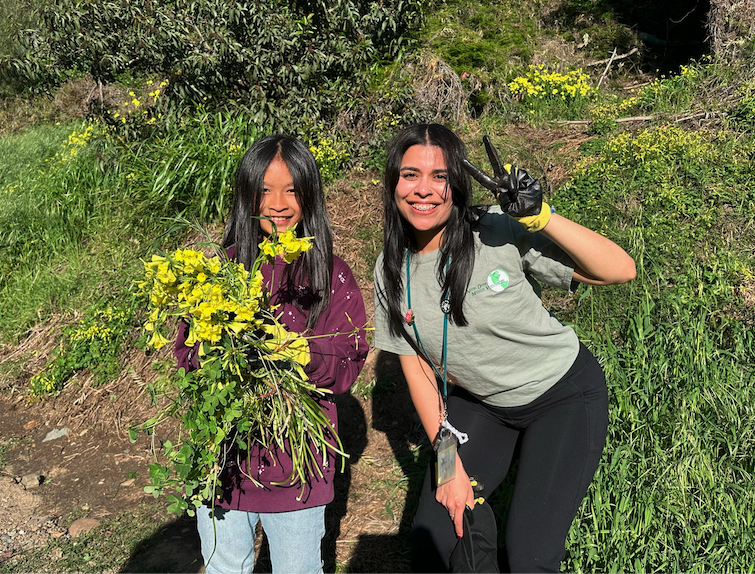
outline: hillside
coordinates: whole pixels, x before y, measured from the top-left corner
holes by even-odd
[[[3,30],[29,28],[58,39],[59,54],[27,39],[26,56],[0,43],[0,187],[4,201],[0,208],[0,482],[0,572],[200,572],[201,562],[193,518],[167,515],[165,501],[144,494],[154,453],[146,435],[131,444],[127,428],[154,415],[154,393],[174,370],[170,348],[146,352],[140,327],[145,315],[130,287],[155,250],[190,244],[198,238],[174,227],[176,213],[199,221],[217,238],[223,225],[238,159],[253,140],[274,130],[291,130],[310,144],[323,174],[336,251],[353,269],[372,319],[372,268],[382,245],[382,164],[386,139],[400,127],[419,120],[450,124],[465,141],[473,161],[485,165],[481,137],[489,133],[504,157],[540,178],[550,203],[565,215],[615,240],[636,259],[639,276],[629,285],[565,294],[545,289],[546,307],[574,328],[606,370],[611,400],[609,439],[598,473],[571,529],[563,569],[571,571],[710,571],[749,570],[755,547],[753,474],[755,367],[755,176],[751,168],[755,155],[755,12],[740,3],[717,0],[690,11],[682,0],[665,3],[568,0],[493,2],[438,1],[421,15],[418,2],[399,3],[402,12],[380,15],[366,2],[312,3],[322,27],[276,0],[271,21],[254,24],[295,44],[303,37],[328,49],[297,52],[311,72],[252,87],[238,67],[221,79],[210,72],[225,65],[223,42],[242,37],[238,27],[198,12],[192,16],[198,36],[178,20],[165,27],[188,53],[213,55],[187,59],[179,74],[165,58],[141,59],[95,35],[85,48],[67,43],[69,23],[52,9],[40,23],[11,3],[2,9]],[[342,440],[350,457],[327,515],[326,572],[408,572],[407,535],[429,451],[394,356],[373,352],[351,393],[338,398]],[[149,27],[149,2],[133,27],[154,54],[164,54],[158,29]],[[118,333],[85,347],[99,353],[86,355],[71,342],[92,325]],[[372,15],[349,37],[338,24],[349,7]],[[505,513],[508,484],[490,499],[500,520]],[[121,18],[115,5],[99,14],[105,32]],[[295,73],[270,43],[269,65]],[[136,62],[131,69],[103,70],[105,62]],[[382,17],[395,24],[395,35],[383,34],[377,24]],[[244,63],[251,50],[239,40],[235,55]],[[45,58],[45,74],[33,67],[30,54]],[[178,435],[174,428],[162,431],[155,444]],[[68,10],[68,0],[35,4]],[[264,552],[254,571],[270,571]],[[327,50],[354,58],[327,59]],[[493,201],[477,186],[478,202]],[[62,57],[78,49],[78,63]]]

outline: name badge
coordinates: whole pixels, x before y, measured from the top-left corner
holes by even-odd
[[[436,454],[436,475],[437,481],[436,486],[440,486],[455,478],[455,465],[457,449],[457,438],[446,428],[441,428],[432,444]]]

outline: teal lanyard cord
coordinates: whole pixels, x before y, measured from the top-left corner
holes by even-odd
[[[412,322],[415,337],[424,355],[438,378],[442,383],[441,394],[445,410],[447,398],[447,339],[448,313],[443,312],[444,316],[443,337],[441,361],[442,362],[443,374],[440,373],[429,356],[420,338],[416,325],[416,321]],[[410,254],[407,249],[406,258],[406,271],[407,301],[408,309],[411,310],[410,264]],[[443,299],[445,304],[448,300],[448,292]],[[448,260],[446,263],[446,272],[448,269]]]

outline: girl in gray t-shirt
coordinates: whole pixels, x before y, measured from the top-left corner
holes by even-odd
[[[464,145],[454,133],[438,124],[419,124],[399,132],[389,144],[384,177],[384,249],[375,268],[375,347],[398,354],[413,402],[438,456],[428,469],[412,531],[412,570],[434,572],[450,570],[458,539],[464,534],[463,511],[476,505],[471,476],[490,494],[504,480],[518,445],[518,469],[506,526],[506,546],[511,572],[558,571],[568,530],[600,460],[607,429],[607,392],[602,369],[569,327],[563,325],[541,305],[538,282],[570,290],[575,282],[603,285],[627,282],[635,276],[634,260],[612,241],[554,213],[543,201],[540,184],[524,171],[502,165],[490,141],[483,138],[494,170],[492,178],[468,161]],[[471,175],[495,194],[501,208],[472,208]]]

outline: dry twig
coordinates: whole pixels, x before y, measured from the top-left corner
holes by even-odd
[[[607,74],[609,70],[611,65],[616,57],[616,48],[614,48],[612,54],[612,55],[607,64],[598,82],[597,87],[599,88],[601,85]]]
[[[616,50],[615,49],[611,57],[606,59],[593,62],[585,64],[586,67],[596,66],[608,63],[610,64],[613,61],[624,59],[632,55],[638,51],[638,47],[633,47],[628,53],[616,56],[615,54]]]

